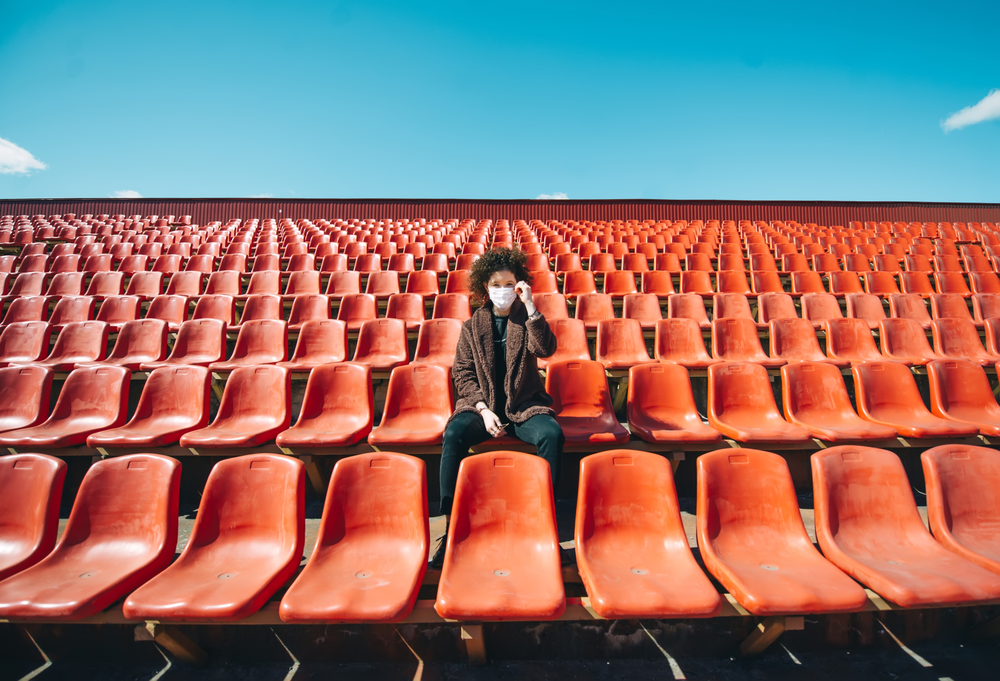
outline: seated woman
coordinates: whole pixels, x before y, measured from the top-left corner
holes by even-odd
[[[471,296],[484,303],[462,326],[452,373],[459,399],[444,433],[440,466],[440,513],[450,516],[460,463],[472,446],[510,433],[519,440],[536,446],[538,455],[549,463],[553,485],[558,483],[564,438],[551,406],[554,401],[546,392],[537,368],[536,357],[549,357],[557,350],[557,341],[547,322],[533,303],[526,255],[518,249],[499,248],[488,251],[472,264],[467,285]],[[442,541],[431,562],[438,568],[443,562],[446,539]]]

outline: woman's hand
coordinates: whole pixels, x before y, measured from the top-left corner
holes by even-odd
[[[493,438],[499,438],[506,434],[505,430],[502,426],[500,419],[494,412],[489,409],[483,409],[479,412],[482,416],[487,430]]]
[[[528,316],[534,315],[536,308],[533,302],[531,287],[524,281],[520,281],[515,285],[514,289],[521,301],[525,306]]]

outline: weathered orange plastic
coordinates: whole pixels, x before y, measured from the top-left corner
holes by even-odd
[[[1000,456],[995,449],[965,445],[942,445],[921,453],[927,497],[927,515],[931,531],[936,539],[947,549],[991,572],[1000,574],[1000,534],[995,530],[1000,522]]]
[[[211,375],[206,368],[198,366],[169,366],[153,370],[146,379],[135,413],[131,420],[121,427],[97,432],[86,438],[89,447],[161,447],[175,444],[184,433],[204,427],[208,424],[210,415]]]
[[[801,296],[801,306],[802,318],[810,321],[815,328],[821,328],[823,323],[829,319],[839,319],[844,317],[836,297],[831,294],[823,293],[806,293]]]
[[[545,358],[536,358],[538,368],[545,371],[552,363],[570,360],[589,360],[591,359],[584,321],[577,319],[556,319],[548,321],[550,328],[557,340],[557,350],[552,356]]]
[[[853,293],[846,296],[847,317],[864,320],[869,326],[873,330],[878,328],[878,323],[887,318],[884,309],[881,299],[877,295],[862,293]]]
[[[720,293],[713,296],[713,319],[716,320],[727,318],[741,318],[755,321],[749,304],[749,301],[745,295],[737,293]]]
[[[202,293],[204,278],[204,273],[195,271],[183,271],[174,273],[169,280],[166,291],[167,295],[197,296]]]
[[[838,272],[834,271],[828,273],[829,291],[830,293],[839,297],[849,294],[863,293],[864,291],[858,275],[854,272]]]
[[[162,366],[195,365],[205,366],[223,359],[226,347],[226,323],[216,319],[188,320],[181,324],[170,355],[161,362],[145,362],[140,365],[140,370],[149,371]]]
[[[8,298],[13,298],[27,296],[37,296],[42,295],[45,286],[46,272],[23,272],[18,274],[14,280],[8,293]]]
[[[423,298],[419,295],[414,293],[397,293],[388,297],[385,318],[398,319],[404,321],[407,331],[413,331],[418,330],[425,319],[425,307]]]
[[[442,618],[461,620],[546,620],[558,618],[566,610],[551,478],[547,462],[539,457],[517,452],[499,451],[465,457],[460,465],[455,496],[447,540],[447,550],[438,587],[435,609]]]
[[[0,515],[4,520],[0,528],[0,581],[36,564],[51,552],[57,540],[60,502],[67,466],[62,460],[42,454],[25,453],[0,457]]]
[[[1000,278],[995,274],[991,272],[970,272],[969,277],[972,290],[974,294],[1000,294]]]
[[[209,426],[181,435],[180,446],[210,448],[249,447],[257,446],[273,440],[278,433],[288,429],[290,424],[291,404],[290,374],[286,369],[272,365],[238,367],[232,371],[227,380],[216,418]]]
[[[681,273],[680,278],[680,287],[679,289],[682,294],[713,295],[715,292],[712,282],[711,272],[703,270],[689,270]]]
[[[60,331],[68,323],[92,320],[94,316],[94,299],[86,296],[72,296],[57,299],[48,321],[56,331]]]
[[[936,417],[925,407],[910,369],[900,362],[885,361],[881,362],[867,362],[856,364],[852,367],[855,386],[855,396],[858,413],[863,419],[895,428],[900,436],[918,438],[945,438],[974,436],[978,434],[978,427]]]
[[[272,320],[279,321],[283,320],[281,299],[278,295],[263,294],[248,295],[238,324],[233,326],[232,329],[238,330],[244,325],[251,321]]]
[[[770,322],[769,329],[770,353],[771,357],[789,362],[827,362],[831,361],[825,356],[820,348],[816,333],[811,323],[807,320],[795,318],[775,319]]]
[[[674,362],[688,368],[704,368],[710,365],[719,363],[723,360],[712,358],[707,352],[700,327],[695,320],[684,318],[662,320],[656,324],[655,329],[654,352],[656,360],[663,362]]]
[[[963,297],[968,297],[972,295],[964,276],[961,271],[947,271],[943,272],[935,272],[933,275],[938,294],[946,294],[959,295]]]
[[[699,456],[697,460],[697,529],[698,545],[706,567],[745,609],[756,615],[841,612],[862,610],[868,601],[865,591],[821,555],[814,547],[805,530],[787,463],[774,453],[750,449],[723,449]]]
[[[801,272],[791,272],[791,292],[798,295],[809,294],[826,294],[827,292],[822,280],[821,274],[817,272],[807,271]]]
[[[432,318],[438,319],[443,318],[451,318],[464,321],[470,318],[472,313],[469,297],[467,295],[459,293],[446,293],[438,295],[435,299],[433,307]]]
[[[140,305],[141,299],[137,296],[130,296],[126,295],[108,297],[101,304],[96,315],[95,320],[108,323],[110,332],[117,332],[125,322],[139,318]]]
[[[163,285],[162,287],[163,274],[158,272],[147,272],[143,271],[132,274],[126,288],[125,295],[133,295],[142,298],[149,298],[163,294]]]
[[[320,365],[346,361],[347,346],[347,328],[344,322],[326,319],[328,320],[310,320],[303,323],[300,329],[294,353],[288,361],[277,362],[278,366],[297,372],[308,371]]]
[[[622,298],[627,295],[634,294],[638,292],[635,281],[635,275],[632,271],[626,270],[624,271],[614,271],[606,272],[604,276],[604,294],[616,298]]]
[[[786,364],[784,359],[768,357],[763,351],[757,332],[756,325],[752,319],[742,318],[729,318],[725,319],[716,319],[712,324],[712,343],[713,355],[716,359],[728,362],[754,362],[766,367],[776,368]]]
[[[11,431],[37,425],[48,417],[53,376],[53,372],[47,368],[36,366],[14,366],[0,369],[0,431]]]
[[[671,295],[668,299],[668,318],[672,319],[681,318],[693,319],[701,328],[706,329],[711,328],[711,322],[708,317],[702,296],[695,294],[688,294],[683,293]]]
[[[330,272],[325,294],[332,298],[339,299],[346,296],[357,295],[361,293],[360,276],[360,272],[346,271],[341,270]]]
[[[453,366],[458,342],[463,322],[453,319],[424,320],[420,325],[417,339],[415,355],[411,363],[418,364],[423,363],[440,365],[450,370]]]
[[[716,288],[719,294],[723,294],[755,296],[747,280],[745,271],[719,271],[716,275]]]
[[[389,371],[397,367],[408,363],[408,345],[406,333],[406,324],[401,319],[383,319],[364,321],[359,332],[356,348],[352,362],[370,367],[374,371]]]
[[[804,427],[816,438],[830,442],[838,442],[893,439],[897,436],[894,428],[860,419],[854,410],[842,374],[838,368],[828,363],[820,362],[799,362],[782,367],[782,393],[784,416],[789,422]]]
[[[55,549],[39,562],[0,583],[0,616],[8,618],[78,620],[99,612],[129,593],[165,568],[173,557],[177,542],[180,463],[171,458],[154,454],[136,454],[99,461],[88,469],[78,492],[65,530]]]
[[[637,364],[647,363],[651,361],[645,343],[640,323],[633,319],[611,319],[598,322],[596,341],[596,359],[603,364],[606,369],[611,370],[629,368]]]
[[[48,311],[49,300],[45,297],[37,294],[37,296],[24,296],[13,299],[8,307],[2,323],[3,327],[16,323],[45,321]]]
[[[222,372],[231,371],[238,367],[252,365],[276,364],[287,360],[287,326],[283,320],[261,319],[243,323],[238,334],[232,355],[228,360],[210,363],[209,368],[214,372]]]
[[[223,321],[227,326],[233,324],[235,319],[235,297],[227,295],[205,295],[199,298],[191,317],[192,320],[209,319],[215,319]]]
[[[972,424],[978,427],[980,434],[989,437],[1000,437],[1000,409],[994,396],[984,369],[971,361],[946,359],[932,362],[927,365],[927,370],[930,387],[930,401],[932,414],[942,418]]]
[[[748,362],[729,362],[708,367],[708,423],[725,436],[740,442],[809,442],[812,436],[805,428],[786,422],[781,416],[777,408],[766,368],[759,364]]]
[[[643,330],[651,330],[655,328],[655,324],[662,319],[662,312],[659,299],[655,294],[635,293],[626,295],[623,302],[623,318],[634,319],[639,322]]]
[[[793,299],[790,295],[782,293],[763,293],[757,298],[758,310],[758,323],[765,325],[771,321],[777,319],[798,319],[799,317]]]
[[[370,370],[366,367],[349,363],[316,366],[310,373],[298,419],[295,425],[277,435],[276,444],[282,447],[340,447],[349,446],[365,439],[372,430],[374,409]]]
[[[854,446],[841,446],[814,453],[812,458],[815,527],[818,541],[825,556],[837,566],[884,598],[904,607],[966,603],[1000,598],[1000,577],[948,550],[934,540],[926,529],[919,514],[904,467],[896,455],[886,450]]]
[[[231,270],[221,270],[212,273],[208,279],[204,293],[207,295],[224,295],[239,296],[242,292],[239,272]]]
[[[176,295],[160,295],[150,299],[146,314],[146,319],[158,319],[167,323],[170,332],[177,332],[183,322],[187,320],[188,302],[187,297]]]
[[[908,271],[899,274],[900,279],[901,289],[904,294],[912,294],[927,297],[935,293],[935,291],[926,273]]]
[[[661,297],[665,297],[674,293],[672,275],[666,271],[653,271],[641,273],[641,292],[647,294],[653,294]]]
[[[304,569],[281,600],[279,615],[284,622],[395,622],[404,619],[412,610],[426,571],[429,540],[425,463],[417,458],[395,453],[381,452],[349,457],[338,461],[333,470],[315,547]]]
[[[682,521],[670,463],[661,456],[641,451],[612,450],[585,457],[580,464],[580,479],[575,528],[575,540],[578,569],[595,611],[604,618],[711,617],[721,610],[721,597],[692,556]]]
[[[288,330],[293,331],[299,331],[305,322],[313,320],[328,320],[330,316],[330,309],[329,300],[325,295],[317,294],[303,294],[294,296],[288,318]]]
[[[22,364],[33,363],[46,356],[48,352],[52,329],[48,322],[42,321],[26,321],[8,324],[0,334],[0,366],[7,366],[11,364]]]
[[[920,324],[912,319],[895,318],[883,320],[879,325],[879,332],[882,356],[886,359],[909,365],[922,365],[943,357],[932,349]]]
[[[381,423],[372,430],[368,438],[369,444],[378,447],[432,445],[441,443],[446,424],[454,409],[449,369],[428,363],[398,367],[392,371],[389,381]]]
[[[156,319],[139,319],[123,323],[112,350],[103,361],[78,363],[74,367],[101,366],[111,365],[124,367],[132,371],[138,371],[142,363],[163,361],[167,355],[168,326],[166,322]]]
[[[899,294],[889,296],[890,314],[891,318],[902,318],[911,319],[921,324],[922,328],[929,329],[932,320],[923,297],[917,294]]]
[[[375,296],[367,294],[344,294],[341,299],[337,319],[346,323],[348,330],[353,331],[360,330],[362,324],[366,321],[377,318],[377,305]]]
[[[984,349],[977,330],[974,323],[969,320],[953,318],[936,319],[932,324],[932,333],[935,352],[946,358],[972,361],[982,365],[987,366],[1000,361],[1000,356],[990,352]]]
[[[378,299],[386,299],[391,295],[400,293],[398,273],[390,271],[379,271],[377,272],[371,272],[368,276],[365,293],[373,295]]]
[[[695,404],[687,369],[678,364],[665,362],[636,365],[630,368],[627,401],[627,416],[631,432],[647,442],[658,443],[696,443],[717,442],[723,438],[717,430],[703,423]]]
[[[533,293],[533,301],[537,309],[550,323],[555,320],[569,318],[568,309],[566,299],[561,293]]]
[[[154,619],[164,621],[240,621],[260,609],[274,593],[293,576],[302,557],[305,532],[305,484],[304,465],[294,458],[267,454],[251,454],[217,462],[209,475],[188,544],[175,562],[128,597],[123,606],[123,613],[127,619]]]
[[[863,275],[866,292],[873,295],[886,296],[900,293],[893,272],[885,271],[878,271],[876,272],[870,272]]]
[[[45,292],[45,296],[79,296],[83,294],[84,277],[84,273],[80,272],[64,272],[53,275]]]
[[[416,293],[424,297],[438,295],[440,291],[437,273],[429,271],[416,271],[408,273],[405,292],[410,293]],[[327,294],[331,293],[328,289]]]
[[[71,371],[76,363],[97,361],[106,358],[108,334],[108,325],[101,321],[70,322],[60,331],[50,352],[46,358],[32,363],[37,365],[49,367],[56,371]]]
[[[283,295],[287,297],[293,297],[305,295],[317,295],[321,293],[320,272],[313,270],[308,271],[290,271]]]
[[[566,444],[583,444],[608,442],[625,443],[629,438],[629,433],[618,421],[612,405],[604,368],[600,362],[584,360],[549,362],[546,374],[546,391],[553,399],[552,407],[556,413],[555,417],[562,428]]]
[[[596,330],[599,322],[615,318],[614,309],[611,296],[597,293],[588,293],[577,296],[575,318],[583,321],[588,330]]]
[[[758,295],[775,293],[784,294],[784,288],[779,275],[778,271],[754,271],[750,273],[753,292]]]
[[[982,322],[990,318],[1000,317],[1000,294],[984,293],[976,294],[972,297],[974,320]]]

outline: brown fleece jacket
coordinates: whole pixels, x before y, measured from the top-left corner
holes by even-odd
[[[554,402],[546,392],[537,368],[536,357],[549,357],[557,350],[557,341],[543,315],[529,322],[526,308],[520,300],[516,299],[509,313],[506,340],[507,377],[504,388],[507,399],[506,415],[497,415],[504,420],[519,424],[538,414],[555,414],[550,405]],[[488,301],[463,324],[458,344],[452,375],[459,396],[453,416],[460,413],[474,411],[476,403],[483,402],[492,409],[495,402],[492,303]]]

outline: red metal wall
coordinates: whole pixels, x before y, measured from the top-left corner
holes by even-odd
[[[264,199],[47,199],[43,200],[0,200],[0,214],[96,214],[191,215],[197,224],[233,218],[401,218],[575,219],[580,220],[651,219],[706,219],[792,220],[829,226],[846,224],[851,221],[1000,222],[1000,204],[905,203],[901,202],[788,202],[607,200],[595,201],[347,199],[308,199],[298,200]]]

